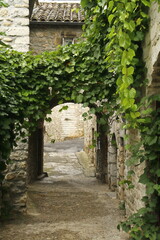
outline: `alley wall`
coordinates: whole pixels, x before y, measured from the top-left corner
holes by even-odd
[[[143,174],[143,170],[145,166],[145,163],[141,164],[134,167],[127,167],[126,162],[130,157],[130,152],[125,149],[126,144],[140,141],[139,133],[135,130],[130,129],[126,131],[122,130],[122,126],[123,122],[121,118],[118,121],[116,120],[110,125],[111,133],[108,137],[109,141],[108,156],[107,162],[108,160],[108,182],[111,189],[114,189],[114,186],[118,186],[116,188],[117,194],[120,200],[125,203],[125,207],[127,215],[129,215],[135,212],[140,208],[143,207],[142,198],[145,194],[145,185],[139,183],[139,175]],[[160,12],[158,12],[158,8],[159,8],[157,3],[152,3],[149,13],[150,17],[150,22],[149,29],[146,35],[145,40],[143,43],[143,56],[146,67],[146,78],[148,79],[148,83],[147,87],[143,91],[143,96],[147,95],[158,94],[160,93]],[[129,189],[128,184],[120,184],[124,180],[131,180],[134,185],[134,189]],[[130,178],[128,178],[128,172],[133,169],[136,173]],[[128,136],[130,140],[126,140],[125,136]]]
[[[7,44],[13,47],[13,49],[22,52],[27,52],[29,49],[29,0],[7,0],[4,2],[8,3],[8,7],[6,7],[0,8],[0,31],[5,33],[7,35],[5,36],[0,36],[4,41]]]
[[[19,143],[12,153],[10,157],[11,162],[8,167],[5,173],[5,178],[3,186],[5,188],[1,197],[5,203],[7,209],[13,210],[15,212],[22,212],[26,211],[27,192],[27,188],[26,179],[27,173],[26,165],[28,154],[28,149],[27,143]],[[15,50],[22,52],[27,52],[29,49],[29,0],[6,0],[5,3],[8,3],[8,7],[4,7],[0,8],[0,32],[4,32],[6,34],[0,37],[5,43],[9,45]],[[5,193],[7,189],[7,195]]]

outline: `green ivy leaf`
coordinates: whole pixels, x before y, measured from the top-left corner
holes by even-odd
[[[108,21],[111,25],[111,23],[115,16],[114,14],[110,14],[108,17]]]
[[[128,34],[127,33],[123,33],[121,30],[118,35],[119,35],[119,43],[120,47],[122,47],[126,49],[130,47],[131,43],[131,40]]]
[[[109,1],[108,8],[110,11],[113,9],[114,5],[114,1]]]
[[[150,1],[145,0],[141,0],[144,5],[150,7],[151,5]]]

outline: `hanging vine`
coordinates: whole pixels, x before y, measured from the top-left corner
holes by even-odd
[[[30,132],[35,128],[38,120],[45,117],[49,112],[51,107],[51,103],[56,105],[65,102],[71,101],[83,104],[90,107],[90,113],[101,113],[100,123],[106,125],[109,116],[113,114],[115,110],[124,115],[126,122],[126,127],[137,128],[141,135],[141,146],[134,146],[138,150],[130,160],[127,165],[135,164],[138,162],[146,162],[146,167],[144,173],[140,178],[140,182],[146,185],[146,195],[143,199],[145,206],[118,227],[129,233],[132,240],[156,240],[160,239],[160,209],[159,205],[160,197],[160,164],[159,155],[160,144],[159,133],[160,129],[159,110],[155,111],[147,107],[154,101],[160,101],[159,95],[145,100],[146,108],[142,112],[139,99],[141,98],[141,89],[146,83],[141,45],[148,27],[149,18],[148,11],[152,0],[81,0],[81,4],[84,9],[86,17],[86,22],[84,26],[84,36],[86,40],[78,44],[62,47],[55,51],[36,56],[26,53],[26,54],[7,49],[1,42],[0,55],[0,77],[1,81],[0,90],[0,136],[1,140],[0,145],[0,181],[2,184],[4,176],[2,172],[5,168],[10,153],[18,138],[24,138],[26,131]],[[49,88],[52,88],[52,94],[49,93]],[[4,5],[0,0],[0,7]]]
[[[160,117],[159,113],[159,109],[152,110],[149,106],[156,101],[159,101],[160,97],[156,96],[150,97],[147,101],[147,97],[143,103],[143,112],[139,99],[142,98],[141,88],[145,86],[146,82],[142,54],[142,42],[144,39],[146,31],[148,28],[149,17],[148,12],[152,1],[142,0],[136,0],[132,1],[126,0],[104,1],[94,1],[82,0],[82,5],[86,10],[88,19],[87,34],[92,42],[97,41],[97,36],[102,30],[102,25],[104,28],[104,18],[106,23],[107,32],[105,36],[106,43],[105,47],[106,63],[107,70],[116,77],[116,101],[119,107],[118,113],[123,113],[126,121],[126,128],[137,128],[141,136],[141,142],[132,146],[132,157],[128,160],[127,164],[131,166],[145,162],[146,164],[143,175],[140,177],[139,182],[146,185],[146,195],[142,200],[146,206],[136,213],[130,216],[126,222],[123,222],[117,227],[129,233],[130,239],[135,240],[156,240],[160,239],[160,209],[159,205],[160,197],[160,170],[159,151],[160,147],[159,130]]]

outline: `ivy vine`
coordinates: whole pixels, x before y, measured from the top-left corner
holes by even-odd
[[[141,209],[135,214],[129,217],[127,221],[120,224],[119,227],[128,232],[131,240],[156,240],[160,239],[160,209],[159,205],[160,197],[160,161],[159,156],[160,152],[160,132],[159,108],[155,111],[148,107],[153,102],[160,101],[160,96],[155,96],[145,99],[146,109],[141,110],[141,103],[140,99],[142,95],[141,89],[145,86],[146,82],[142,54],[142,42],[148,29],[149,17],[147,13],[153,0],[80,0],[85,13],[86,19],[84,27],[84,41],[74,45],[61,47],[53,52],[47,52],[33,57],[30,53],[20,53],[13,50],[9,49],[1,42],[0,53],[0,77],[1,81],[0,90],[0,140],[0,182],[2,183],[4,177],[2,173],[6,166],[10,152],[19,138],[23,138],[26,134],[26,129],[29,134],[35,128],[38,120],[45,118],[46,114],[50,112],[51,107],[61,103],[68,102],[82,103],[86,106],[90,106],[90,113],[101,114],[100,123],[106,126],[109,117],[116,111],[117,115],[122,114],[126,121],[125,127],[137,128],[141,135],[141,144],[134,146],[133,152],[134,154],[129,161],[128,165],[146,162],[146,167],[143,174],[140,178],[140,182],[146,185],[146,196],[142,199],[146,206]],[[5,5],[0,1],[0,7]]]

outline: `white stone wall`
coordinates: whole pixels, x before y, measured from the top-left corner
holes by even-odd
[[[14,48],[12,49],[22,52],[27,52],[29,49],[29,0],[6,0],[4,1],[10,5],[6,8],[0,8],[0,32],[4,32],[7,36],[0,36],[1,40],[2,38],[6,44],[8,44]]]
[[[97,138],[94,135],[94,133],[97,129],[96,122],[96,118],[93,114],[92,119],[86,120],[84,122],[84,118],[82,116],[83,113],[88,111],[88,108],[84,108],[81,104],[67,103],[66,104],[62,104],[57,106],[52,109],[52,113],[46,116],[51,118],[52,120],[51,122],[47,122],[45,121],[44,125],[45,127],[44,142],[56,142],[63,141],[67,139],[77,138],[80,137],[84,137],[84,150],[87,154],[91,162],[97,164],[95,163],[96,159],[96,148],[89,148],[92,144],[92,140]],[[59,111],[63,106],[68,106],[68,110]]]
[[[44,124],[45,126],[45,130],[44,141],[47,142],[52,142],[54,139],[57,143],[59,141],[63,141],[67,139],[77,138],[78,137],[82,137],[84,134],[84,123],[82,115],[84,111],[84,109],[81,104],[67,103],[66,104],[62,104],[57,106],[52,109],[52,113],[47,116],[51,118],[53,120],[50,122],[46,122],[46,120]],[[64,106],[69,106],[67,110],[58,111]]]

